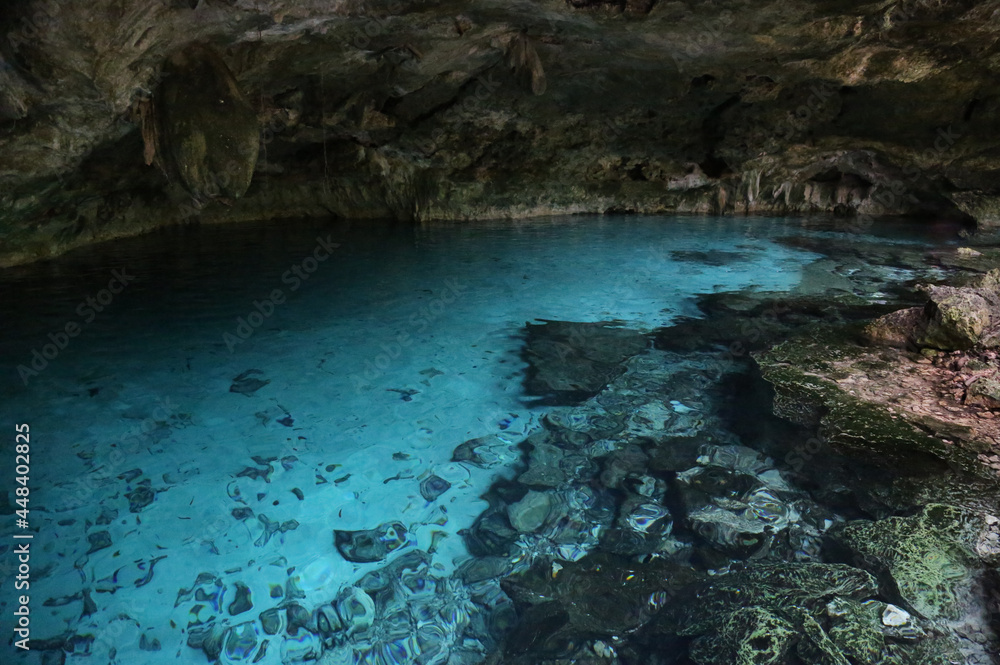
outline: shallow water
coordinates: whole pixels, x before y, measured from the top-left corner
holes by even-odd
[[[484,496],[493,484],[524,469],[520,444],[546,418],[573,417],[568,407],[544,407],[524,393],[526,322],[602,322],[644,334],[701,314],[693,298],[700,294],[751,291],[804,294],[851,293],[871,303],[891,299],[887,288],[898,281],[945,274],[934,266],[851,264],[798,247],[832,240],[905,253],[955,245],[958,238],[876,226],[869,235],[838,232],[827,222],[758,219],[577,217],[526,222],[414,228],[400,225],[310,223],[179,229],[86,249],[55,260],[0,272],[5,323],[0,343],[3,422],[31,425],[30,529],[15,527],[13,498],[0,529],[0,615],[14,609],[13,534],[31,532],[32,640],[69,635],[67,662],[206,662],[189,636],[208,627],[223,637],[223,662],[293,662],[312,653],[364,662],[476,662],[499,636],[476,624],[511,607],[493,578],[472,583],[454,573],[473,559],[464,533],[490,505]],[[270,635],[258,615],[293,600],[307,611],[335,603],[334,621],[350,623],[323,647],[314,632]],[[389,608],[356,586],[364,575],[419,576]],[[336,548],[334,532],[369,531],[384,526],[347,558],[347,535]],[[663,516],[648,505],[629,519],[644,534]],[[476,464],[452,452],[471,439],[484,440]],[[628,368],[630,382],[647,362],[664,364],[673,356],[646,354]],[[593,543],[585,538],[554,555],[577,560]],[[628,425],[631,435],[649,435],[658,415]],[[113,278],[125,283],[118,293],[102,292]],[[386,628],[403,609],[409,614],[394,631]],[[667,410],[683,415],[693,407],[679,401]],[[1,450],[12,459],[12,433]],[[788,516],[764,514],[772,523]]]

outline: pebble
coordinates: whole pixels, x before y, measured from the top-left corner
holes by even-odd
[[[882,621],[884,625],[897,627],[905,625],[911,621],[911,615],[904,610],[892,604],[888,604],[882,614]]]
[[[233,602],[228,606],[228,611],[231,616],[237,615],[252,609],[251,593],[247,585],[241,582],[236,582],[236,596]]]
[[[452,486],[449,482],[436,475],[431,475],[420,483],[420,492],[423,498],[428,501],[432,501],[436,499],[442,494],[446,492]]]

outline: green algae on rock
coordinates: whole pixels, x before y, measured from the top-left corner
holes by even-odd
[[[865,571],[838,564],[806,563],[759,563],[714,576],[708,576],[693,585],[684,596],[693,600],[667,606],[654,621],[653,632],[694,637],[689,656],[700,665],[718,665],[734,663],[741,665],[772,665],[786,662],[785,657],[793,648],[810,662],[824,662],[846,665],[846,658],[814,616],[820,616],[829,601],[844,599],[863,599],[875,595],[877,586],[875,579]],[[872,630],[878,630],[878,622],[873,620]]]
[[[923,307],[917,307],[896,311],[873,321],[865,330],[865,336],[872,343],[904,348],[929,348],[948,351],[970,349],[976,347],[991,348],[1000,345],[1000,269],[994,269],[963,286],[925,286],[921,289],[928,294],[929,302]]]
[[[701,635],[692,642],[690,649],[690,658],[700,665],[775,665],[782,663],[794,640],[796,633],[794,625],[774,613],[759,607],[741,608],[717,618],[717,632]]]
[[[690,646],[690,658],[700,665],[774,665],[787,662],[793,652],[803,662],[830,665],[866,664],[871,665],[946,665],[959,652],[953,637],[933,637],[925,630],[927,623],[908,615],[905,611],[876,599],[879,584],[868,572],[842,564],[759,562],[716,575],[706,575],[680,593],[688,601],[666,605],[647,628],[647,637],[652,643],[676,635],[694,638]]]
[[[880,630],[881,618],[872,602],[863,603],[851,598],[839,597],[829,603],[826,608],[826,613],[833,619],[834,623],[828,632],[830,639],[852,662],[867,663],[879,663],[885,660],[886,649],[885,634]]]
[[[198,201],[221,196],[235,199],[241,197],[249,187],[257,160],[259,145],[259,130],[256,113],[244,96],[231,72],[219,55],[207,46],[193,45],[171,57],[164,69],[164,79],[156,102],[161,116],[161,140],[173,166],[188,190]]]
[[[898,599],[923,617],[931,620],[963,618],[976,604],[974,600],[980,586],[981,558],[996,560],[1000,550],[991,552],[984,535],[989,533],[989,526],[984,516],[953,506],[934,504],[926,507],[920,514],[910,517],[892,517],[878,521],[858,520],[834,526],[828,534],[833,540],[852,554],[859,564],[870,569],[879,576],[883,590],[889,596],[898,595]]]
[[[868,349],[851,342],[851,331],[825,333],[814,338],[801,336],[790,339],[766,351],[752,354],[765,379],[775,387],[774,410],[777,415],[808,427],[819,427],[828,443],[857,451],[875,452],[883,464],[924,464],[936,458],[978,475],[996,475],[980,463],[976,456],[989,450],[994,439],[992,420],[979,419],[963,410],[959,401],[950,410],[940,404],[945,397],[955,400],[951,394],[939,394],[942,388],[926,375],[925,366],[912,361],[901,351],[893,349]]]

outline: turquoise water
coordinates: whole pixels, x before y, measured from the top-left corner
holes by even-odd
[[[494,574],[478,580],[464,573],[481,553],[470,550],[466,532],[491,505],[485,496],[495,482],[514,479],[524,462],[521,442],[567,408],[542,406],[525,394],[525,324],[545,321],[614,322],[610,327],[648,333],[699,313],[695,295],[745,290],[796,294],[848,292],[873,303],[887,300],[886,284],[934,273],[935,267],[849,265],[788,241],[868,243],[907,252],[954,245],[956,239],[887,231],[879,236],[839,233],[823,222],[758,219],[575,217],[527,222],[415,228],[399,225],[310,223],[179,229],[81,250],[65,257],[0,273],[7,324],[0,342],[3,423],[31,425],[30,528],[15,526],[13,485],[0,531],[0,560],[12,563],[15,533],[31,533],[31,638],[60,644],[68,662],[201,662],[216,652],[223,662],[294,662],[319,656],[330,662],[479,662],[503,632],[491,618],[513,611]],[[9,565],[0,571],[0,614],[14,611],[15,578]],[[591,550],[600,534],[590,534],[551,554],[572,562]],[[309,618],[298,631],[289,625],[292,603]],[[469,440],[479,440],[473,461],[454,450]],[[392,594],[371,581],[380,575],[397,579]],[[517,569],[523,550],[503,570]],[[679,400],[670,413],[692,409]]]

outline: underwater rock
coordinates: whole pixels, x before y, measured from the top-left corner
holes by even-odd
[[[528,456],[528,469],[518,477],[518,481],[527,486],[552,487],[558,487],[564,484],[568,479],[576,476],[589,462],[584,455],[567,452],[556,446],[542,441],[533,442],[529,439],[525,445],[533,446]]]
[[[99,531],[88,535],[87,539],[90,545],[87,554],[90,554],[105,548],[109,547],[113,544],[109,531]]]
[[[737,663],[751,665],[784,663],[786,655],[793,649],[804,661],[844,665],[849,662],[843,650],[830,636],[830,622],[819,623],[817,619],[830,604],[845,601],[856,602],[876,594],[878,584],[870,574],[858,569],[836,564],[759,562],[716,575],[708,575],[674,592],[682,602],[667,602],[649,625],[649,634],[654,641],[662,636],[685,636],[694,638],[690,644],[690,658],[700,664]],[[870,629],[879,632],[877,613],[862,614],[870,623]]]
[[[511,563],[508,557],[492,556],[490,557],[475,557],[463,563],[456,571],[455,575],[465,583],[469,585],[489,579],[498,579],[508,574],[511,568]]]
[[[160,651],[162,647],[160,641],[156,638],[148,638],[145,632],[140,637],[139,649],[145,651]]]
[[[226,663],[236,663],[250,660],[258,645],[257,627],[254,622],[246,622],[229,628],[223,639],[221,657],[222,661]]]
[[[260,514],[257,520],[263,525],[264,530],[254,543],[256,547],[264,547],[276,533],[283,533],[298,528],[299,523],[294,519],[279,523],[275,521],[271,521],[266,515]]]
[[[428,501],[433,501],[450,489],[451,485],[448,481],[436,475],[432,475],[420,482],[420,492],[422,497]]]
[[[263,374],[262,370],[250,369],[235,377],[229,391],[249,396],[258,390],[270,383],[270,379],[262,380],[254,377]]]
[[[236,596],[232,603],[228,606],[228,612],[232,617],[252,609],[251,592],[248,586],[241,582],[236,582]]]
[[[518,531],[512,528],[505,509],[498,507],[494,507],[486,511],[478,517],[471,528],[460,532],[464,537],[470,553],[478,557],[507,554],[518,535]]]
[[[639,332],[617,327],[615,322],[582,323],[558,321],[546,321],[540,324],[525,324],[525,344],[521,355],[528,366],[525,375],[525,394],[539,397],[538,403],[553,405],[576,405],[597,394],[605,386],[624,372],[623,364],[626,359],[639,353],[649,345],[645,336]]]
[[[284,631],[286,624],[286,613],[277,608],[271,608],[260,613],[259,617],[264,633],[268,635],[276,635]]]
[[[117,518],[119,510],[111,508],[107,506],[102,506],[100,515],[98,517],[95,521],[95,525],[107,525]]]
[[[340,592],[336,601],[336,609],[348,636],[367,631],[373,625],[376,615],[376,609],[375,604],[371,597],[361,589],[357,587],[347,587]]]
[[[129,502],[129,510],[133,513],[137,513],[154,501],[156,492],[151,488],[151,481],[144,480],[130,492],[125,495]]]
[[[759,607],[747,607],[720,616],[716,631],[709,634],[701,635],[692,641],[689,652],[691,659],[700,665],[777,665],[782,663],[793,642],[796,631],[792,624],[771,612]]]
[[[199,201],[220,196],[239,199],[249,187],[257,160],[259,145],[259,128],[256,113],[244,96],[231,72],[218,54],[209,47],[195,44],[171,56],[164,67],[164,78],[156,102],[161,121],[161,141],[187,190]]]
[[[619,506],[617,519],[612,526],[601,531],[600,536],[600,548],[604,551],[628,556],[645,555],[661,552],[673,552],[679,549],[679,543],[670,538],[673,525],[672,516],[666,507],[651,501],[647,497],[629,492]]]
[[[221,649],[221,644],[219,644],[219,639],[214,639],[215,645],[213,646],[208,643],[212,641],[212,634],[215,626],[213,622],[198,624],[189,624],[187,630],[188,635],[185,643],[190,647],[196,649],[203,649],[208,657],[213,660],[218,657],[218,654]]]
[[[642,500],[643,498],[636,497],[634,502],[627,501],[623,503],[621,511],[625,525],[637,532],[646,534],[669,535],[672,525],[670,513],[666,508],[658,504]]]
[[[307,609],[300,604],[294,601],[289,603],[285,606],[286,618],[286,623],[289,634],[294,635],[301,628],[307,628],[310,624],[311,616]]]
[[[299,630],[297,634],[286,637],[281,643],[280,662],[284,665],[295,663],[314,661],[318,659],[323,652],[323,644],[321,639],[309,630]]]
[[[696,460],[699,465],[706,466],[714,466],[753,476],[758,476],[773,469],[773,462],[765,455],[759,451],[740,445],[702,445],[699,450],[700,454]]]
[[[959,619],[975,608],[976,589],[982,584],[978,546],[988,528],[985,518],[970,511],[933,503],[913,517],[892,517],[874,522],[859,520],[837,525],[828,533],[835,542],[852,554],[858,563],[880,576],[886,594],[891,598],[898,594],[898,599],[923,617],[931,619]]]
[[[544,660],[538,656],[564,655],[571,644],[599,637],[610,639],[633,632],[649,620],[661,603],[668,603],[674,592],[691,581],[692,572],[689,568],[664,560],[655,560],[643,565],[610,555],[597,553],[576,562],[568,562],[556,569],[541,561],[526,571],[502,579],[501,587],[514,602],[519,620],[508,636],[506,648],[514,663],[536,663]],[[658,593],[656,604],[650,601]]]
[[[229,631],[225,625],[217,624],[212,621],[208,626],[209,630],[203,641],[201,647],[210,661],[214,661],[219,658],[224,652],[226,640]]]
[[[623,448],[612,451],[601,462],[600,482],[608,489],[619,489],[622,483],[627,477],[643,474],[648,467],[649,457],[639,446],[631,444]]]
[[[506,443],[500,440],[495,436],[485,436],[465,441],[454,449],[451,461],[468,463],[481,468],[489,468],[498,464],[500,460],[492,448],[496,446],[508,447]]]
[[[761,483],[757,477],[715,466],[705,466],[690,469],[677,475],[678,488],[686,510],[686,522],[693,531],[717,548],[737,557],[755,556],[769,546],[772,536],[783,531],[798,520],[799,515],[794,506],[782,499],[778,491]]]
[[[538,531],[546,521],[552,509],[552,498],[549,493],[530,490],[521,500],[508,506],[507,512],[511,525],[518,531],[522,533]]]
[[[317,608],[314,612],[313,622],[317,629],[318,633],[325,641],[329,640],[337,633],[343,629],[343,625],[340,616],[333,605],[326,604]]]
[[[390,553],[408,545],[407,530],[400,522],[389,522],[370,530],[352,531],[334,530],[334,543],[337,549],[346,560],[359,563],[369,563],[383,560]]]
[[[851,662],[870,663],[884,662],[886,651],[885,637],[881,629],[882,618],[873,601],[862,602],[849,598],[838,597],[830,601],[826,608],[826,614],[832,619],[832,625],[827,632],[830,639]]]

